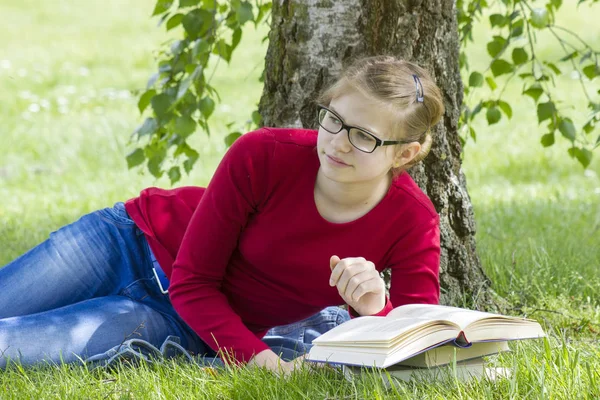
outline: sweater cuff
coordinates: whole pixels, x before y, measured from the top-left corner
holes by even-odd
[[[378,313],[370,315],[371,316],[386,316],[393,308],[393,306],[388,296],[386,296],[386,302],[383,308]],[[348,305],[348,311],[351,318],[354,318],[362,316],[356,312],[353,308]]]

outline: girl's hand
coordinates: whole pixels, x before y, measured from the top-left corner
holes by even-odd
[[[331,277],[330,275],[330,286],[336,286],[340,295],[348,305],[361,315],[372,315],[377,313],[383,309],[386,301],[385,294],[385,283],[376,269],[374,264],[361,257],[341,259],[335,255],[330,258]]]
[[[248,366],[256,366],[265,368],[271,371],[280,377],[289,377],[295,370],[300,370],[306,367],[314,367],[319,368],[323,366],[321,365],[306,361],[308,354],[300,356],[290,361],[284,361],[271,350],[267,349],[257,354],[248,362]]]

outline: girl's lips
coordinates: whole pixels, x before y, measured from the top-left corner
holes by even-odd
[[[333,164],[339,166],[350,166],[341,160],[337,158],[333,157],[329,155],[326,155],[327,159]]]

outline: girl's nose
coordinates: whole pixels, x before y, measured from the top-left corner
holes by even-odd
[[[335,149],[340,151],[341,152],[348,152],[351,150],[352,146],[349,140],[347,131],[344,129],[334,135],[332,135],[333,137],[331,141]]]

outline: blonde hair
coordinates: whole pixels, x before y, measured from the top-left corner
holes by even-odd
[[[444,112],[444,107],[441,92],[427,71],[411,62],[400,60],[392,56],[375,56],[356,60],[352,64],[345,68],[338,79],[318,96],[317,102],[324,105],[329,105],[332,100],[341,96],[351,90],[356,90],[386,107],[395,117],[393,121],[393,137],[402,140],[415,141],[421,143],[421,150],[409,163],[398,169],[393,168],[392,172],[396,175],[403,170],[416,164],[425,158],[431,149],[432,141],[430,130],[440,119]],[[422,99],[418,100],[417,81],[420,81],[422,88]]]

